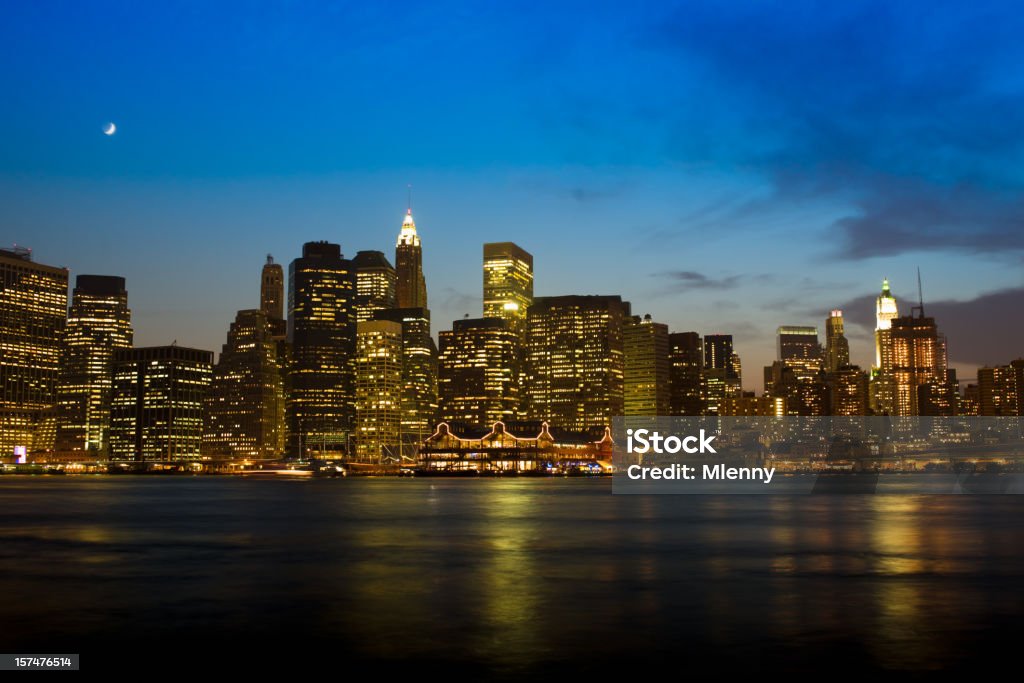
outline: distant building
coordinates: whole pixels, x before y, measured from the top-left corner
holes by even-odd
[[[401,460],[402,402],[402,382],[403,340],[401,323],[385,320],[372,320],[357,323],[356,375],[356,452],[360,459],[376,462]]]
[[[626,319],[623,334],[624,358],[624,416],[660,416],[669,414],[670,386],[669,357],[669,335],[667,325],[653,321],[649,314],[643,317],[635,316]]]
[[[116,350],[130,348],[134,340],[124,278],[98,275],[78,275],[66,326],[58,395],[57,449],[62,459],[100,459],[108,456],[114,354]]]
[[[212,374],[212,352],[171,345],[116,350],[114,358],[110,443],[111,459],[134,461],[161,461],[190,460],[200,458],[204,424],[204,405]]]
[[[354,359],[355,345],[355,277],[351,261],[344,259],[339,245],[326,242],[310,242],[303,245],[302,257],[292,261],[289,270],[289,302],[288,339],[291,350],[288,396],[286,402],[288,439],[287,450],[292,455],[316,456],[349,452],[355,413]]]
[[[399,308],[428,308],[427,293],[422,264],[422,250],[420,238],[410,208],[407,212],[402,224],[396,247],[397,304]]]
[[[733,348],[733,340],[732,335],[714,334],[704,336],[704,367],[708,369],[725,370],[729,375],[734,376],[735,372],[732,366]]]
[[[870,393],[871,408],[877,414],[893,415],[898,413],[895,405],[896,397],[895,379],[893,370],[894,362],[891,335],[892,321],[899,317],[897,302],[890,289],[889,280],[883,279],[882,290],[876,301],[875,356],[875,364],[872,370]]]
[[[702,400],[706,414],[717,415],[719,406],[725,398],[739,395],[741,391],[740,379],[733,365],[735,358],[732,335],[716,334],[704,336],[704,370],[702,374]]]
[[[438,351],[431,335],[430,311],[424,308],[400,308],[374,311],[374,319],[399,323],[402,328],[402,437],[404,445],[415,445],[431,432],[438,412]]]
[[[511,241],[498,243],[484,243],[483,248],[483,314],[485,318],[501,318],[508,321],[509,327],[520,339],[525,338],[527,311],[533,300],[533,256]]]
[[[285,301],[284,280],[284,274],[282,266],[274,262],[272,255],[268,254],[266,263],[263,267],[261,276],[260,309],[268,319],[280,321],[284,320],[284,305]]]
[[[792,369],[797,379],[803,381],[808,381],[817,378],[818,374],[823,368],[823,363],[817,328],[802,326],[781,326],[777,328],[778,350],[778,359]]]
[[[520,400],[518,383],[519,341],[514,324],[507,319],[488,317],[453,321],[453,330],[441,332],[438,375],[438,387],[441,419],[448,422],[461,422],[479,426],[516,419]]]
[[[838,416],[863,416],[869,413],[868,375],[855,365],[843,365],[828,374],[828,382],[831,414]]]
[[[0,458],[8,460],[18,455],[51,450],[54,446],[55,425],[51,424],[54,419],[62,351],[62,338],[67,312],[68,270],[32,262],[30,251],[23,249],[0,249]]]
[[[786,404],[786,414],[796,416],[823,416],[829,414],[829,388],[825,381],[825,375],[822,371],[810,378],[804,374],[797,375],[806,371],[806,365],[794,364],[780,359],[765,369],[765,392],[768,396],[785,398]]]
[[[630,306],[618,296],[560,296],[535,298],[528,312],[526,382],[528,416],[532,419],[545,420],[561,428],[579,430],[593,426],[607,426],[614,416],[622,415],[624,410],[624,372],[623,323],[630,314]]]
[[[849,343],[845,336],[843,314],[841,310],[836,309],[831,311],[829,316],[826,320],[826,336],[825,367],[828,372],[834,372],[842,367],[850,365]]]
[[[758,396],[751,394],[724,397],[718,408],[718,414],[722,416],[754,416],[758,417],[783,416],[787,414],[787,405],[785,397],[777,397],[768,395]]]
[[[382,251],[359,251],[353,260],[356,278],[356,294],[355,298],[356,320],[360,322],[372,320],[374,311],[397,308],[397,278],[395,270]]]
[[[978,369],[978,383],[976,389],[976,402],[978,413],[983,416],[1019,416],[1024,414],[1024,402],[1021,395],[1024,390],[1024,359],[1018,359],[1005,366],[985,367]]]
[[[285,448],[285,408],[283,359],[278,356],[279,346],[273,336],[273,322],[261,309],[240,310],[230,327],[218,361],[213,369],[211,385],[206,398],[206,419],[203,443],[203,453],[214,457],[258,459],[279,457]]]
[[[669,415],[696,416],[703,414],[704,407],[701,388],[704,363],[703,359],[702,340],[697,332],[683,332],[669,334],[669,368],[670,382]]]
[[[901,416],[921,415],[918,388],[924,384],[947,384],[947,365],[945,339],[939,335],[934,318],[919,315],[899,317],[891,320],[890,338],[892,362],[892,375],[894,391],[893,414]]]

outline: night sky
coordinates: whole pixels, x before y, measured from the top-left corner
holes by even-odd
[[[871,365],[873,301],[883,277],[890,277],[902,313],[909,313],[921,267],[926,307],[949,338],[950,362],[969,378],[978,364],[1001,364],[1024,354],[1024,67],[1024,10],[1014,3],[932,2],[599,3],[359,3],[284,4],[48,2],[4,3],[0,11],[0,128],[0,243],[30,246],[37,261],[82,272],[125,276],[138,345],[172,342],[218,350],[236,310],[258,306],[259,272],[267,252],[286,265],[309,239],[337,241],[348,257],[365,248],[393,253],[411,182],[435,331],[465,314],[481,315],[481,243],[513,240],[535,255],[536,294],[619,294],[676,331],[735,334],[747,389],[761,389],[761,367],[774,358],[776,325],[823,323],[829,308],[846,310],[854,363]],[[115,136],[102,134],[108,120],[118,124]]]

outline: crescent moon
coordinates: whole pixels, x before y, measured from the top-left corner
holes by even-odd
[[[112,136],[117,130],[116,126],[113,122],[109,122],[104,128],[103,133],[108,136]]]

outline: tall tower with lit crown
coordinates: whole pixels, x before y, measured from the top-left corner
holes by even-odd
[[[894,414],[895,404],[894,364],[892,338],[892,321],[899,317],[896,299],[891,293],[888,279],[883,279],[882,290],[876,301],[876,328],[875,333],[876,361],[872,372],[871,407],[877,414]]]
[[[421,244],[413,218],[411,208],[409,208],[402,224],[396,247],[397,299],[398,308],[427,308],[427,294],[422,265],[422,251]]]

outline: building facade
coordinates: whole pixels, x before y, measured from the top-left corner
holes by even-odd
[[[206,417],[203,446],[203,454],[224,458],[268,459],[282,456],[285,444],[284,360],[279,357],[279,345],[274,337],[272,322],[261,309],[240,310],[229,330],[218,361],[213,369],[211,386],[206,399]]]
[[[374,462],[401,461],[402,401],[403,385],[402,378],[403,342],[402,323],[384,320],[361,321],[357,325],[356,363],[356,452],[359,459]]]
[[[634,316],[626,319],[623,335],[624,357],[624,416],[657,416],[668,415],[670,399],[669,336],[667,325],[655,322],[648,313],[644,317]]]
[[[506,320],[510,330],[522,339],[525,335],[527,312],[533,300],[533,256],[511,241],[499,243],[484,243],[483,248],[483,317],[488,318],[500,318]]]
[[[519,341],[515,327],[508,319],[493,317],[453,321],[453,330],[440,332],[439,343],[438,386],[441,419],[447,422],[457,422],[480,426],[517,419],[520,401],[519,388]]]
[[[845,334],[843,314],[841,310],[836,309],[831,311],[829,316],[826,320],[826,337],[825,364],[827,372],[832,372],[850,364],[849,344]]]
[[[200,459],[204,427],[204,405],[212,374],[212,352],[171,345],[117,350],[114,357],[110,441],[111,459],[129,461],[171,461]]]
[[[374,311],[397,308],[397,277],[395,269],[381,251],[358,251],[353,261],[356,279],[355,307],[357,323],[372,320]]]
[[[62,340],[67,311],[68,273],[66,269],[32,262],[31,252],[24,249],[0,249],[0,458],[7,460],[35,452],[50,451],[54,446],[57,392],[62,353]]]
[[[403,447],[410,445],[416,446],[431,432],[436,420],[438,408],[438,351],[431,334],[430,312],[423,308],[377,310],[374,314],[374,320],[386,320],[400,324],[402,331],[402,412],[401,418]]]
[[[407,212],[402,224],[396,247],[397,304],[399,308],[428,308],[427,293],[422,263],[422,246],[410,208]]]
[[[526,376],[525,387],[529,418],[547,421],[560,428],[577,430],[609,424],[612,417],[622,415],[624,410],[624,365],[623,326],[630,313],[630,305],[617,296],[559,296],[536,298],[528,311]]]
[[[898,317],[891,321],[890,336],[894,397],[892,414],[898,416],[921,415],[920,394],[919,386],[928,385],[944,385],[948,382],[945,339],[939,335],[934,318],[926,317],[922,315]]]
[[[133,334],[124,277],[78,275],[66,324],[58,396],[57,450],[61,459],[106,459],[108,454],[114,352],[120,349],[132,348]]]
[[[670,397],[669,414],[683,416],[697,416],[703,414],[704,408],[702,394],[703,352],[701,336],[696,332],[683,332],[669,334],[669,353]]]
[[[354,357],[356,328],[354,299],[355,281],[352,263],[343,257],[339,245],[326,242],[311,242],[304,245],[302,257],[294,260],[289,267],[289,295],[288,341],[290,347],[289,382],[286,406],[288,441],[286,449],[289,454],[316,457],[350,452],[355,413]]]

